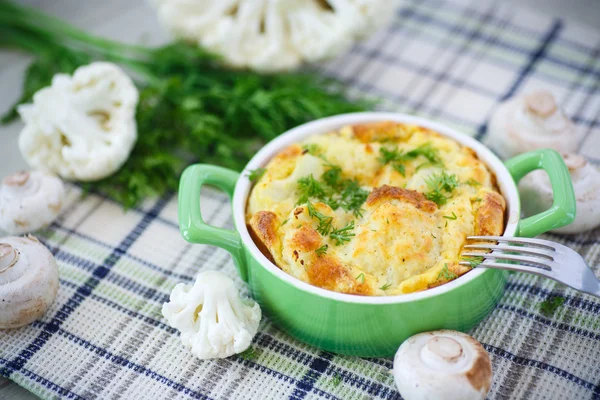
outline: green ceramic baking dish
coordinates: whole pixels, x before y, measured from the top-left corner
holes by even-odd
[[[327,118],[308,123],[288,131],[269,143],[254,156],[242,174],[216,166],[199,164],[188,167],[182,175],[179,193],[179,222],[182,235],[188,242],[214,245],[229,251],[243,280],[247,282],[255,300],[259,302],[265,315],[285,332],[307,343],[331,352],[364,357],[392,356],[405,339],[418,332],[440,329],[468,330],[484,318],[493,308],[503,294],[507,272],[479,267],[451,282],[422,292],[396,296],[371,297],[343,294],[322,289],[299,280],[282,271],[262,254],[251,238],[245,222],[245,207],[252,184],[247,177],[249,171],[263,166],[282,149],[311,135],[328,132],[345,125],[388,120],[419,125],[432,129],[474,150],[496,175],[499,187],[507,202],[507,218],[504,236],[531,237],[572,222],[575,215],[575,200],[569,172],[558,153],[548,149],[523,154],[503,163],[486,147],[474,139],[446,126],[418,117],[392,113],[354,113]],[[541,168],[548,172],[554,193],[554,205],[543,213],[524,219],[520,219],[520,205],[516,183],[529,172]],[[229,230],[204,224],[200,210],[200,190],[203,184],[215,186],[228,194],[232,202],[235,230]]]

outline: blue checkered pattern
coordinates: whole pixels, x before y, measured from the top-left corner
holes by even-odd
[[[243,293],[247,293],[227,253],[217,248],[186,243],[179,237],[175,197],[157,198],[125,214],[119,205],[97,195],[81,199],[79,189],[71,186],[67,208],[55,224],[39,234],[59,262],[61,286],[57,300],[42,320],[20,330],[0,331],[0,373],[44,398],[185,398],[214,399],[253,398],[400,399],[389,371],[393,365],[390,359],[362,359],[331,354],[293,340],[264,319],[253,344],[257,356],[249,360],[236,356],[221,360],[198,361],[180,345],[177,332],[166,324],[159,311],[177,282],[192,282],[196,272],[205,269],[221,270],[233,277]],[[563,108],[586,134],[580,151],[594,162],[600,162],[600,32],[503,3],[461,0],[405,0],[393,23],[342,57],[318,66],[322,73],[343,79],[356,95],[383,98],[382,109],[418,114],[453,126],[486,142],[486,123],[498,102],[534,87],[551,89]],[[505,295],[495,310],[470,333],[483,343],[492,358],[495,377],[489,398],[559,399],[600,399],[600,302],[556,283],[533,276],[511,274]],[[573,236],[545,235],[578,251],[597,272],[600,261],[600,230]],[[223,194],[208,190],[203,193],[203,216],[214,226],[232,228],[229,202]],[[540,303],[555,295],[566,300],[552,317],[540,313]]]

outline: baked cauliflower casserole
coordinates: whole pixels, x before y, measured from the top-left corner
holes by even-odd
[[[273,158],[264,169],[251,173],[255,183],[250,195],[246,212],[246,220],[253,239],[263,253],[283,271],[303,281],[322,288],[343,293],[363,295],[395,295],[419,291],[443,284],[469,271],[479,260],[471,260],[471,266],[459,265],[462,246],[469,235],[501,235],[504,230],[505,201],[497,188],[494,176],[472,150],[431,130],[422,127],[392,122],[379,122],[345,127],[338,131],[312,136],[300,143],[289,146]]]

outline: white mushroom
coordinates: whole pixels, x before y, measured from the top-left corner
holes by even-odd
[[[337,55],[348,49],[355,40],[385,25],[393,15],[399,0],[205,0],[201,1],[179,0],[151,0],[157,9],[159,21],[175,36],[196,42],[208,49],[223,56],[226,61],[235,67],[247,67],[264,71],[284,70],[297,67],[304,61],[316,61]]]
[[[45,172],[39,171],[28,172],[24,171],[4,178],[0,187],[0,229],[10,234],[16,235],[35,231],[53,222],[61,210],[65,194],[64,185],[60,179]]]
[[[0,238],[0,329],[17,328],[28,324],[42,317],[47,310],[52,304],[56,296],[59,284],[58,273],[58,268],[54,258],[47,248],[38,241],[34,236],[29,235],[25,237],[8,237]]]
[[[551,232],[567,234],[575,234],[590,230],[600,226],[600,172],[598,168],[587,162],[583,156],[576,154],[563,154],[563,158],[570,172],[574,188],[576,200],[576,218],[572,224],[556,229]],[[553,201],[552,188],[547,174],[542,170],[536,170],[523,178],[519,184],[519,189],[523,211],[527,217],[536,214],[551,208]]]
[[[502,158],[506,159],[525,152],[541,148],[551,148],[558,151],[569,152],[575,152],[579,148],[584,132],[578,130],[568,117],[559,108],[553,95],[549,91],[539,90],[526,95],[518,95],[499,105],[489,122],[487,142]]]
[[[54,75],[51,86],[42,89],[33,96],[33,104],[26,104],[19,106],[18,110],[25,124],[19,138],[19,146],[24,158],[32,167],[49,170],[68,180],[92,181],[106,177],[118,170],[127,159],[137,137],[135,114],[138,97],[138,92],[130,78],[114,64],[103,62],[97,62],[76,69],[72,77],[65,74]]]
[[[207,271],[199,274],[193,286],[181,283],[176,285],[171,294],[169,302],[163,305],[162,313],[172,327],[178,329],[181,333],[181,340],[184,346],[191,348],[191,352],[200,359],[223,358],[242,352],[249,347],[253,338],[257,332],[261,317],[261,310],[257,303],[251,301],[247,304],[241,300],[232,280],[223,273],[216,271]]]
[[[492,373],[491,363],[488,355],[480,343],[470,336],[460,332],[448,330],[441,330],[417,334],[406,340],[400,347],[395,356],[393,372],[396,384],[401,395],[405,400],[419,399],[444,400],[476,400],[485,399],[491,385]]]

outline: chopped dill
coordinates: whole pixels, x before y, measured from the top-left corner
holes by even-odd
[[[554,315],[558,308],[562,306],[566,299],[560,296],[553,296],[540,303],[539,308],[541,313],[545,316],[550,317]]]
[[[350,221],[346,226],[340,229],[336,229],[331,232],[330,237],[336,241],[336,245],[341,245],[349,241],[351,237],[355,236],[355,234],[351,232],[354,228],[354,221]]]
[[[457,217],[454,211],[452,212],[452,216],[443,216],[443,218],[450,220],[456,220],[457,218]]]
[[[474,187],[481,186],[481,183],[477,181],[472,178],[469,178],[468,180],[464,182],[466,184]]]
[[[316,210],[316,209],[312,203],[308,202],[307,207],[309,214],[310,218],[316,218],[319,222],[316,230],[322,235],[324,236],[328,235],[333,228],[332,223],[334,217],[327,216]]]
[[[456,175],[452,174],[448,174],[443,170],[440,174],[433,174],[425,180],[429,190],[425,195],[427,199],[434,202],[439,206],[446,204],[448,199],[450,199],[455,189],[459,185]]]
[[[360,280],[362,284],[363,283],[365,282],[365,278],[364,273],[359,274],[356,278],[356,280]]]
[[[322,256],[323,255],[327,252],[328,249],[328,245],[326,244],[315,250],[315,252],[318,256]]]
[[[388,283],[386,284],[381,287],[380,288],[380,289],[385,291],[386,290],[390,288],[391,286],[392,285]]]
[[[405,166],[402,164],[408,161],[413,160],[421,156],[425,158],[428,162],[420,164],[418,168],[421,168],[428,165],[442,165],[442,162],[439,156],[438,150],[429,143],[427,143],[405,153],[397,148],[386,148],[384,147],[380,148],[380,156],[378,160],[384,165],[392,163],[392,168],[398,172],[403,176],[405,176]]]
[[[260,179],[264,174],[267,170],[264,168],[258,168],[254,170],[250,170],[248,175],[246,176],[248,177],[250,181],[254,182]]]
[[[484,260],[484,257],[476,256],[478,257],[472,256],[464,256],[461,258],[465,261],[469,263],[471,269],[475,268],[481,264]]]
[[[447,281],[457,278],[458,276],[453,272],[448,269],[448,264],[446,263],[445,262],[444,266],[438,275],[437,280],[440,281],[442,280]]]

